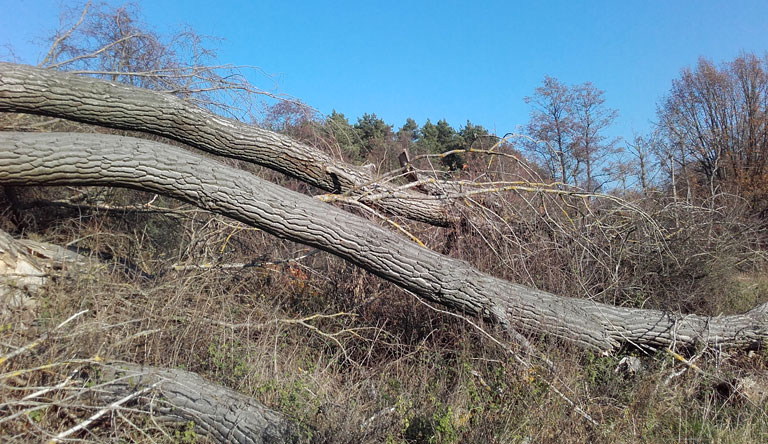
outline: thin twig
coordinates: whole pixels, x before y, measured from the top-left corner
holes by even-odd
[[[49,442],[53,443],[58,443],[63,439],[77,432],[86,428],[103,416],[131,400],[140,396],[152,390],[163,381],[159,381],[139,391],[130,394],[112,403],[99,411],[84,421],[69,429],[60,433]]]
[[[1,357],[0,358],[0,365],[21,354],[33,349],[49,338],[52,332],[60,329],[81,315],[89,311],[88,308],[72,315],[49,332],[47,332],[37,339]]]

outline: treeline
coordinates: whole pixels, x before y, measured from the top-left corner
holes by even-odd
[[[366,113],[353,124],[344,114],[333,110],[329,116],[320,116],[308,107],[299,102],[280,102],[269,107],[264,119],[257,123],[269,129],[285,133],[303,140],[328,147],[330,151],[340,154],[344,160],[355,163],[373,162],[383,171],[394,168],[399,154],[406,150],[413,156],[426,155],[438,155],[454,151],[468,151],[472,149],[486,149],[499,142],[500,138],[492,134],[482,126],[472,124],[468,119],[465,125],[457,129],[453,127],[443,118],[435,124],[429,118],[421,127],[413,118],[407,118],[404,124],[397,129],[380,118],[374,113]],[[467,168],[464,154],[457,152],[443,156],[438,156],[433,166],[438,170],[455,171]]]
[[[169,91],[212,111],[252,121],[324,148],[350,162],[374,164],[381,172],[400,167],[398,156],[407,148],[412,156],[455,153],[435,158],[424,167],[447,173],[487,166],[489,161],[473,163],[462,151],[488,149],[501,142],[494,150],[520,155],[542,179],[592,192],[661,192],[676,198],[699,201],[723,193],[742,196],[756,212],[765,214],[768,204],[768,58],[748,52],[719,65],[702,57],[696,66],[683,69],[679,77],[671,80],[670,93],[659,99],[654,124],[648,133],[610,137],[611,130],[619,111],[607,105],[604,92],[590,82],[570,86],[548,75],[524,101],[531,107],[528,122],[508,122],[509,129],[522,123],[523,134],[504,140],[481,126],[469,122],[456,129],[444,119],[419,124],[409,117],[399,128],[371,113],[351,120],[336,110],[329,115],[320,115],[300,102],[279,100],[263,109],[255,97],[264,97],[237,67],[215,64],[216,55],[205,38],[188,29],[166,39],[140,22],[136,7],[126,6],[114,9],[95,7],[66,39],[66,44],[54,44],[40,66],[76,72],[151,89]],[[73,24],[81,18],[81,9],[69,11]]]
[[[444,119],[433,122],[429,119],[421,126],[410,117],[398,128],[372,113],[361,116],[353,123],[343,114],[334,110],[329,116],[319,116],[300,102],[281,102],[270,107],[260,125],[327,147],[349,161],[357,163],[373,163],[384,170],[398,167],[397,156],[406,148],[412,155],[452,153],[433,163],[435,169],[447,172],[465,170],[471,166],[461,151],[482,150],[503,142],[501,149],[520,154],[547,180],[593,192],[661,192],[679,199],[699,200],[726,193],[744,197],[756,212],[764,214],[768,204],[768,59],[749,53],[719,66],[703,57],[695,67],[683,69],[679,78],[672,80],[669,93],[658,101],[656,120],[649,132],[621,138],[608,136],[619,110],[607,106],[604,92],[591,83],[568,85],[548,75],[525,101],[530,107],[530,117],[522,133],[505,140],[468,120],[461,128],[454,128]]]

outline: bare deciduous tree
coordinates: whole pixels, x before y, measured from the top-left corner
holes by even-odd
[[[610,139],[604,135],[604,131],[611,125],[618,115],[618,111],[605,107],[604,91],[597,89],[592,83],[588,82],[575,88],[574,93],[573,111],[574,127],[574,155],[579,163],[584,164],[584,177],[580,185],[588,192],[594,192],[601,188],[602,184],[598,184],[596,180],[601,173],[600,169],[608,157],[616,153],[616,146],[618,139]]]
[[[686,182],[689,193],[711,195],[723,191],[732,192],[747,197],[758,210],[764,208],[767,191],[765,185],[768,172],[768,75],[765,59],[760,59],[752,54],[745,54],[719,67],[705,59],[700,59],[695,69],[684,69],[679,78],[674,81],[671,91],[659,109],[659,125],[666,142],[666,154],[675,162]]]
[[[593,192],[600,188],[596,181],[607,158],[616,151],[617,139],[608,139],[603,132],[611,125],[617,116],[617,111],[606,107],[604,93],[589,82],[573,87],[567,85],[554,78],[546,76],[542,85],[536,89],[534,95],[525,98],[526,103],[533,107],[527,129],[528,134],[534,139],[535,143],[528,143],[529,148],[547,168],[552,177],[557,179],[564,184],[579,186],[588,192]]]
[[[637,183],[643,193],[647,193],[653,179],[654,171],[658,169],[656,155],[659,151],[659,144],[658,135],[655,133],[649,136],[636,135],[632,142],[627,142],[627,151],[631,158],[630,164],[632,165],[630,169],[636,176]]]
[[[578,172],[578,167],[576,154],[573,150],[574,146],[573,91],[566,85],[554,78],[546,76],[542,85],[535,90],[534,95],[525,98],[526,103],[532,106],[531,118],[526,131],[538,142],[531,145],[532,150],[548,169],[553,178],[557,179],[564,184],[573,184]]]

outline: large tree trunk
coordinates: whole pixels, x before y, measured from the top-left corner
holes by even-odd
[[[100,368],[99,396],[108,403],[150,388],[153,396],[141,396],[134,400],[134,407],[152,413],[159,420],[183,424],[194,422],[196,432],[205,435],[216,443],[259,444],[298,443],[300,439],[297,426],[280,414],[268,408],[254,399],[233,390],[209,382],[195,373],[177,369],[165,369],[126,363],[111,363]]]
[[[207,436],[215,443],[259,444],[296,443],[300,441],[299,426],[279,413],[270,409],[251,397],[208,381],[194,373],[178,369],[167,369],[120,362],[100,365],[92,375],[98,375],[93,392],[107,404],[129,399],[131,408],[142,410],[155,416],[154,420],[170,422],[182,427],[194,421],[196,432]],[[88,259],[62,247],[26,239],[18,241],[0,229],[0,316],[14,316],[4,311],[31,307],[37,304],[40,288],[48,280],[48,268],[72,267],[77,269],[89,267]]]
[[[458,219],[448,202],[409,190],[397,190],[391,186],[379,184],[367,170],[335,160],[323,152],[282,135],[219,116],[190,104],[172,95],[65,73],[9,63],[0,63],[0,111],[18,112],[52,116],[114,128],[141,131],[176,140],[199,149],[219,155],[250,161],[285,174],[332,193],[347,193],[361,197],[361,202],[382,208],[392,214],[440,226],[449,226]],[[374,203],[365,198],[371,195],[380,196]]]
[[[402,238],[368,221],[304,195],[287,190],[255,176],[181,149],[141,139],[93,134],[66,134],[0,133],[0,185],[108,185],[128,187],[168,195],[260,228],[279,237],[313,246],[336,255],[428,300],[439,303],[455,311],[483,317],[510,329],[556,336],[589,348],[610,351],[628,343],[640,346],[663,347],[674,344],[686,346],[699,342],[707,345],[750,346],[764,342],[768,337],[768,303],[741,315],[710,317],[611,306],[582,299],[564,298],[492,277],[476,270],[466,262],[446,257]]]

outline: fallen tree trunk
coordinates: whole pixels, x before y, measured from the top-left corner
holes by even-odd
[[[298,427],[280,414],[268,408],[254,399],[238,392],[210,382],[194,373],[178,369],[165,369],[128,363],[112,363],[100,367],[100,378],[98,392],[101,399],[110,403],[146,391],[151,394],[139,396],[132,400],[133,407],[151,413],[156,420],[184,425],[193,421],[196,433],[203,434],[216,443],[257,444],[300,443]]]
[[[128,404],[135,409],[139,409],[153,415],[155,420],[173,423],[178,426],[186,426],[192,421],[195,425],[195,431],[208,437],[215,443],[259,444],[296,443],[300,441],[299,428],[295,423],[251,397],[208,381],[195,373],[177,369],[167,369],[120,362],[99,365],[97,373],[99,380],[89,382],[96,385],[92,390],[101,401],[113,406]],[[62,247],[26,239],[16,240],[0,229],[0,315],[10,316],[3,311],[16,308],[14,302],[8,300],[8,292],[17,289],[24,290],[25,305],[36,304],[40,288],[47,279],[46,269],[63,267],[85,268],[90,265],[87,259]],[[87,422],[64,433],[68,436],[88,427]],[[50,442],[60,442],[56,438]]]
[[[334,159],[321,151],[282,135],[234,120],[222,117],[192,105],[173,95],[35,67],[0,62],[0,111],[27,113],[57,117],[118,129],[134,130],[166,137],[215,154],[252,162],[280,172],[332,193],[346,193],[361,197],[361,202],[381,208],[392,214],[440,226],[450,226],[458,220],[448,201],[431,198],[411,190],[397,190],[391,186],[378,184],[369,171]],[[376,201],[367,200],[366,195],[377,195]]]
[[[128,187],[171,196],[257,227],[276,236],[312,246],[334,254],[426,299],[443,305],[455,311],[483,317],[510,329],[556,336],[593,349],[612,351],[626,344],[647,347],[689,346],[696,344],[748,347],[765,342],[768,337],[768,303],[743,314],[717,317],[678,314],[673,312],[617,307],[583,299],[565,298],[502,280],[480,272],[466,262],[446,257],[402,238],[368,221],[304,195],[290,191],[244,172],[181,149],[140,139],[105,135],[54,133],[0,133],[0,185],[106,185]]]

